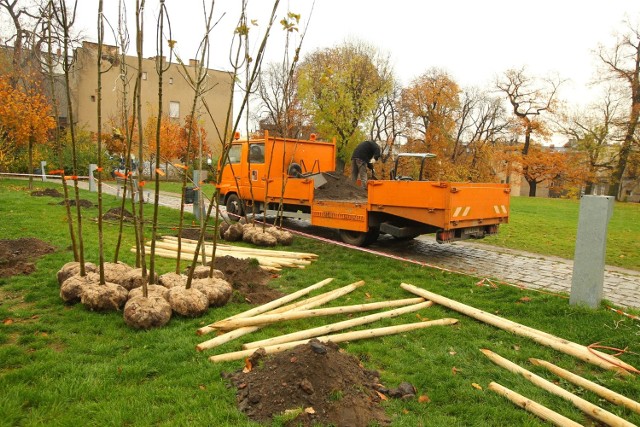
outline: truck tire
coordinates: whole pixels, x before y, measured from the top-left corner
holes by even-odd
[[[364,247],[369,245],[375,242],[379,236],[381,230],[377,227],[371,227],[368,232],[362,232],[347,230],[339,230],[340,239],[345,243],[355,246]]]
[[[244,212],[243,209],[243,205],[241,199],[235,194],[229,194],[226,199],[226,206],[227,214],[231,215],[235,220],[239,219],[238,217],[242,216]]]

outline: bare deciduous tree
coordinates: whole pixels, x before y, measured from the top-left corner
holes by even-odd
[[[637,128],[640,117],[640,26],[633,26],[628,20],[626,32],[618,36],[614,45],[608,49],[602,46],[598,49],[597,54],[605,67],[603,78],[619,82],[626,87],[626,97],[629,102],[629,112],[624,124],[624,135],[620,142],[617,160],[612,176],[612,180],[609,191],[609,195],[614,196],[619,200],[621,196],[622,182],[634,145],[638,144]]]

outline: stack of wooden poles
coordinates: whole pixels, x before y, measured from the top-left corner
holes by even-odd
[[[269,271],[278,271],[285,267],[294,268],[304,268],[309,265],[318,258],[317,254],[245,247],[223,244],[216,244],[216,257],[229,256],[240,259],[256,259],[262,268]],[[178,258],[178,238],[173,236],[162,236],[156,243],[156,248],[155,252],[157,256],[174,259]],[[189,239],[182,238],[180,254],[181,259],[191,260],[196,250],[197,241]],[[205,243],[200,250],[204,250],[206,256],[211,258],[213,251],[213,245]],[[151,242],[147,242],[146,246],[147,254],[150,250]],[[135,253],[135,247],[131,249]]]
[[[308,342],[314,338],[324,342],[341,342],[389,335],[437,325],[449,325],[457,323],[457,319],[441,319],[335,334],[331,333],[349,328],[370,323],[381,319],[390,318],[430,307],[432,303],[421,297],[317,309],[317,307],[343,296],[364,285],[362,280],[312,297],[292,302],[329,283],[334,279],[329,278],[308,287],[263,305],[210,324],[197,330],[197,334],[201,335],[216,331],[223,333],[197,345],[196,349],[200,351],[210,349],[255,331],[272,323],[290,320],[341,314],[348,314],[389,308],[393,309],[300,331],[263,340],[246,343],[242,346],[244,350],[212,356],[208,360],[215,362],[243,359],[254,353],[256,349],[263,348],[266,354],[280,352]]]

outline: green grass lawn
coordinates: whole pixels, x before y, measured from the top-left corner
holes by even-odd
[[[579,213],[579,201],[573,200],[520,197],[512,197],[509,223],[501,226],[498,234],[478,241],[487,244],[572,259],[574,255]],[[640,203],[615,203],[613,215],[608,225],[608,233],[606,253],[606,264],[640,271]]]
[[[233,341],[217,349],[197,353],[193,347],[204,339],[195,335],[195,330],[203,325],[250,308],[247,304],[231,303],[198,319],[174,317],[163,329],[136,332],[125,325],[120,312],[94,313],[79,305],[66,305],[61,302],[55,272],[71,258],[64,211],[58,199],[30,196],[23,181],[4,180],[0,182],[0,238],[37,237],[55,246],[59,250],[40,259],[33,274],[0,279],[0,425],[140,425],[255,426],[235,406],[235,389],[228,388],[220,373],[242,369],[243,361],[213,364],[206,359],[210,355],[240,349],[240,342]],[[640,424],[639,415],[606,402],[591,393],[571,385],[528,363],[530,356],[547,360],[637,400],[640,396],[640,381],[636,376],[627,379],[436,305],[419,313],[421,318],[458,317],[459,325],[429,328],[398,335],[347,343],[340,346],[360,359],[366,368],[380,371],[382,383],[393,388],[404,380],[416,385],[419,394],[429,396],[429,403],[391,399],[383,404],[394,426],[543,426],[543,422],[485,388],[494,380],[585,425],[597,425],[567,402],[494,365],[480,353],[479,348],[488,348],[633,423]],[[367,285],[334,302],[335,306],[410,297],[398,284],[407,282],[501,316],[585,345],[596,343],[631,350],[620,358],[640,368],[640,323],[605,309],[593,310],[569,306],[565,298],[504,286],[494,288],[476,286],[477,278],[443,272],[297,237],[291,250],[318,253],[319,259],[306,269],[286,269],[269,285],[284,292],[292,292],[328,277],[335,277],[330,289],[364,279]],[[273,325],[249,336],[251,341],[345,319],[341,315]],[[83,210],[87,259],[97,261],[97,208]],[[177,220],[177,212],[161,208],[160,217],[163,232],[172,232]],[[116,236],[114,225],[107,224],[105,234],[107,259],[111,259]],[[123,260],[132,262],[133,229],[127,227]],[[419,321],[415,314],[375,323],[374,327]],[[159,273],[173,270],[174,261],[158,259]],[[518,224],[515,216],[502,233],[511,233]],[[518,201],[514,203],[514,214],[530,206]],[[106,209],[119,204],[114,198],[105,196]],[[82,198],[96,201],[95,193],[82,192]]]

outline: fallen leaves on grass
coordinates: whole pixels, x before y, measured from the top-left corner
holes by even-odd
[[[483,390],[482,386],[480,386],[480,385],[476,383],[471,383],[472,387],[478,390]]]

